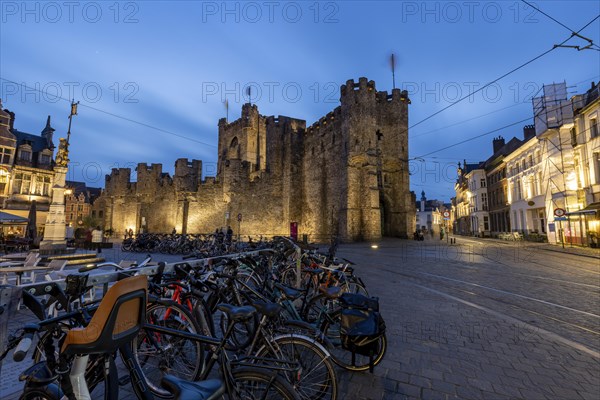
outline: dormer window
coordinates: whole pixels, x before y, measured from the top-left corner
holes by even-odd
[[[29,150],[25,149],[21,149],[19,153],[19,159],[23,161],[26,161],[31,162],[32,154],[33,153]]]
[[[0,147],[0,163],[5,164],[9,164],[9,166],[12,162],[13,149],[11,148],[4,147]]]
[[[39,163],[42,165],[49,165],[51,162],[51,154],[48,152],[44,152],[40,153]]]

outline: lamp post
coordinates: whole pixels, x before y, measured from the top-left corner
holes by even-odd
[[[65,196],[70,190],[66,188],[66,177],[69,162],[68,151],[73,116],[77,115],[77,105],[80,103],[72,101],[69,119],[67,138],[60,138],[57,154],[55,158],[54,175],[54,183],[52,189],[52,199],[47,216],[44,233],[44,237],[40,245],[40,249],[52,252],[60,252],[66,250],[67,245],[66,238]]]

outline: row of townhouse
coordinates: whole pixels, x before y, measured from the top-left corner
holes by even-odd
[[[54,154],[55,146],[53,138],[55,130],[51,125],[51,117],[47,117],[46,124],[40,134],[31,134],[15,128],[15,113],[3,108],[0,98],[0,237],[23,237],[30,233],[28,229],[35,229],[39,239],[43,236],[47,216],[52,197],[52,188],[54,184]],[[100,189],[86,187],[85,183],[68,181],[65,199],[66,205],[66,223],[74,227],[82,226],[84,218],[90,215],[96,217],[91,203],[100,193]],[[103,215],[97,214],[100,221]]]
[[[484,162],[459,164],[453,207],[454,232],[458,234],[496,237],[516,232],[532,240],[547,240],[551,243],[564,243],[598,246],[600,234],[600,136],[599,128],[600,108],[599,85],[593,83],[587,92],[568,98],[566,83],[544,85],[543,96],[533,99],[534,125],[524,126],[522,139],[514,138],[507,142],[501,136],[493,139],[493,155]]]
[[[443,231],[445,235],[449,228],[448,224],[450,220],[450,211],[451,205],[438,200],[428,200],[425,195],[425,191],[422,191],[420,200],[415,202],[416,211],[415,215],[416,231],[419,231],[428,233],[434,237],[439,237],[442,231]],[[447,210],[448,212],[447,216],[444,215]]]

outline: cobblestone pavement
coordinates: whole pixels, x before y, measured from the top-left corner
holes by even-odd
[[[594,251],[572,254],[544,245],[474,239],[458,237],[456,246],[433,240],[422,242],[383,239],[375,250],[369,242],[340,246],[339,254],[357,263],[357,272],[366,283],[371,294],[380,297],[381,309],[387,325],[388,350],[385,358],[372,374],[339,371],[341,399],[528,399],[590,399],[597,400],[600,396],[600,270],[600,253]],[[17,399],[16,375],[25,366],[8,363],[2,368],[0,399]],[[115,257],[130,259],[130,255],[114,254]],[[25,319],[22,312],[15,324]],[[133,398],[126,391],[121,398]]]

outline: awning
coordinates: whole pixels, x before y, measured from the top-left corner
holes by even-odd
[[[566,214],[567,216],[572,215],[593,215],[597,213],[600,208],[600,202],[596,202],[590,204],[584,208],[580,210],[568,212]]]
[[[12,214],[6,212],[0,211],[0,224],[27,224],[28,220],[28,219],[23,217]]]

